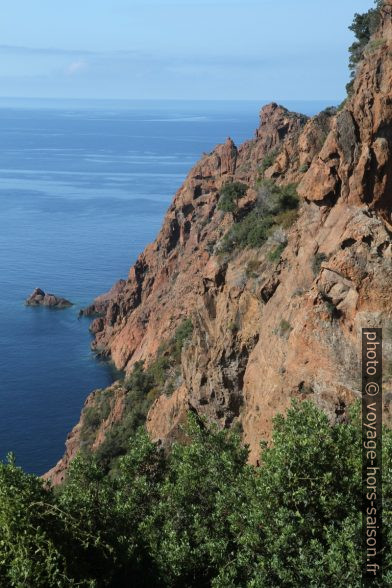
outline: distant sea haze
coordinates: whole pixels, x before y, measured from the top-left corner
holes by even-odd
[[[13,450],[18,464],[30,472],[41,474],[52,466],[62,455],[67,434],[77,421],[86,396],[95,388],[107,386],[116,375],[109,364],[97,361],[89,350],[88,320],[77,320],[78,311],[96,296],[109,289],[115,281],[127,275],[129,268],[146,244],[155,238],[169,203],[190,169],[200,156],[230,136],[238,143],[252,137],[257,126],[259,109],[266,102],[173,102],[143,101],[131,102],[31,101],[0,99],[0,248],[1,254],[0,291],[0,459]],[[36,286],[69,299],[76,305],[64,310],[24,307],[24,300]],[[289,109],[313,115],[331,102],[284,102]]]

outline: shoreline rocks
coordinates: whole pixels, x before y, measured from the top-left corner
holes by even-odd
[[[27,306],[45,306],[45,307],[61,309],[68,308],[74,304],[64,298],[56,296],[50,293],[45,293],[41,288],[35,288],[32,294],[27,298],[25,302]]]

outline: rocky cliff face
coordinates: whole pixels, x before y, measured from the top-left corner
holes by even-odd
[[[177,389],[171,395],[161,394],[148,412],[147,427],[152,438],[167,441],[174,437],[189,408],[226,427],[237,423],[242,427],[244,441],[250,445],[252,461],[257,461],[259,442],[269,436],[273,415],[286,409],[292,397],[312,399],[326,410],[332,420],[345,418],[346,407],[359,395],[360,371],[358,363],[361,327],[382,325],[388,335],[392,318],[392,150],[392,0],[383,7],[380,28],[366,49],[355,83],[353,95],[339,112],[326,112],[310,119],[273,104],[263,107],[255,138],[237,148],[230,139],[200,160],[175,196],[156,241],[147,247],[130,271],[128,279],[115,285],[110,293],[97,299],[85,314],[96,315],[91,327],[95,337],[93,348],[128,373],[140,358],[151,363],[161,341],[170,338],[183,317],[192,317],[193,337],[181,352],[182,375]],[[295,182],[301,202],[298,220],[289,228],[282,228],[260,247],[218,255],[221,240],[236,219],[216,208],[223,185],[232,181],[244,182],[250,189],[240,201],[238,215],[245,215],[259,199],[261,176],[282,185]],[[69,453],[54,472],[62,471],[70,457]],[[385,349],[390,354],[392,344],[387,337]],[[276,260],[276,243],[283,244]]]
[[[192,308],[205,292],[206,267],[214,267],[217,262],[213,247],[225,233],[232,222],[232,218],[217,210],[221,187],[232,180],[244,182],[250,187],[246,198],[240,203],[244,209],[257,199],[257,182],[264,159],[270,153],[275,162],[266,171],[265,176],[280,181],[298,181],[302,175],[299,170],[307,161],[308,165],[319,151],[332,122],[330,117],[321,115],[309,121],[302,115],[291,113],[275,104],[270,104],[262,109],[260,116],[261,122],[254,139],[237,148],[229,137],[224,145],[219,145],[210,155],[205,155],[191,171],[184,184],[177,193],[167,213],[161,230],[155,242],[148,246],[131,269],[127,280],[118,282],[109,294],[101,296],[84,313],[88,315],[98,315],[90,326],[95,337],[93,348],[104,356],[111,357],[119,369],[129,370],[136,361],[150,358],[155,354],[160,341],[169,338],[182,317],[189,315]],[[302,151],[298,144],[301,139]]]

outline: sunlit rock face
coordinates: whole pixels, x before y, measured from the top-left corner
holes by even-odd
[[[184,317],[192,317],[193,335],[181,353],[181,377],[176,390],[169,396],[163,394],[153,403],[146,421],[151,437],[169,444],[177,435],[189,409],[226,428],[237,424],[250,447],[252,463],[257,461],[260,440],[269,439],[274,415],[285,410],[293,398],[312,399],[326,411],[332,421],[345,419],[347,407],[360,395],[360,328],[384,326],[386,353],[392,350],[392,261],[392,142],[392,1],[385,2],[379,29],[360,63],[351,98],[338,112],[328,111],[309,119],[271,103],[262,109],[260,125],[253,138],[237,148],[231,139],[198,161],[175,196],[155,242],[147,246],[130,271],[128,279],[115,285],[111,292],[97,299],[85,313],[97,315],[91,327],[94,337],[93,348],[129,373],[136,361],[152,362],[161,342],[170,338]],[[270,260],[276,244],[272,238],[259,248],[234,251],[229,255],[218,255],[220,241],[234,221],[232,214],[225,214],[216,207],[224,184],[233,181],[247,183],[248,191],[238,204],[237,216],[245,215],[258,199],[261,177],[281,185],[296,183],[301,204],[297,221],[284,231],[285,246],[279,259]],[[113,403],[113,418],[121,418],[120,388]],[[389,417],[389,405],[385,405],[385,416]]]

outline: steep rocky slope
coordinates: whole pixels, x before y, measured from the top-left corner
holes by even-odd
[[[392,350],[389,337],[392,314],[392,227],[391,223],[392,201],[392,0],[386,1],[378,32],[368,45],[356,79],[352,96],[339,112],[328,111],[310,119],[271,104],[262,109],[260,125],[254,138],[237,148],[230,139],[197,162],[173,200],[156,241],[146,248],[130,271],[128,279],[118,282],[110,293],[97,299],[84,313],[95,316],[91,326],[95,339],[92,347],[103,356],[112,359],[118,368],[130,373],[135,363],[143,358],[148,366],[156,355],[161,341],[171,338],[184,317],[192,318],[193,335],[181,352],[181,376],[173,393],[159,395],[148,412],[147,427],[152,438],[170,442],[189,408],[223,426],[238,425],[243,431],[244,441],[250,445],[252,462],[257,460],[260,439],[268,438],[273,415],[287,407],[292,397],[311,398],[334,419],[344,419],[347,405],[359,395],[360,372],[358,363],[361,327],[385,326],[387,355]],[[266,178],[277,185],[296,183],[300,201],[299,215],[294,224],[276,227],[262,246],[222,252],[223,237],[237,220],[245,217],[260,200]],[[236,180],[249,186],[234,215],[216,208],[224,185]],[[120,403],[126,391],[119,385],[111,389],[111,412],[98,429],[95,448],[114,419],[121,419]],[[66,455],[50,474],[57,482],[80,445],[79,424],[71,435]],[[95,403],[92,395],[86,403]]]

